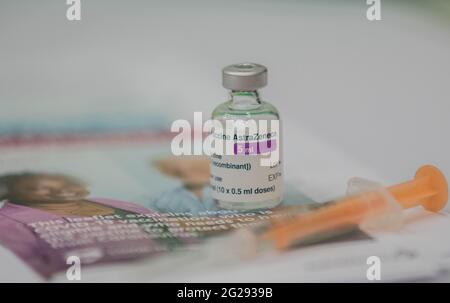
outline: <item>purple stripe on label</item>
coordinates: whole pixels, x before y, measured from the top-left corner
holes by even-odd
[[[234,146],[234,154],[237,155],[253,155],[271,152],[275,150],[276,150],[277,146],[276,141],[275,139],[271,140],[255,142],[249,142],[235,143]]]

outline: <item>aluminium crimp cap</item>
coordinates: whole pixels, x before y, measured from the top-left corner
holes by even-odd
[[[267,85],[267,68],[262,65],[254,63],[239,63],[237,64],[229,65],[222,70],[223,78],[223,86],[228,89],[232,90],[239,91],[255,90],[263,87]]]

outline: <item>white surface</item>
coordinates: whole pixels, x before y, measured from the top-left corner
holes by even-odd
[[[277,105],[289,127],[285,128],[287,141],[287,160],[290,165],[298,161],[313,168],[316,173],[329,173],[328,160],[321,157],[310,158],[311,151],[300,134],[307,133],[391,181],[399,180],[410,174],[420,164],[431,162],[442,167],[445,173],[450,174],[449,143],[444,137],[450,128],[449,112],[450,50],[450,22],[423,9],[383,2],[383,21],[371,23],[365,19],[365,1],[345,2],[338,6],[332,1],[294,3],[231,1],[221,4],[206,1],[157,3],[139,2],[133,4],[105,1],[84,1],[80,23],[65,20],[65,3],[23,1],[0,4],[0,34],[1,40],[0,103],[9,105],[0,112],[0,118],[7,119],[48,113],[49,104],[54,117],[78,112],[133,107],[158,108],[174,117],[192,119],[194,110],[203,110],[207,117],[214,106],[226,98],[226,92],[221,88],[220,69],[228,63],[249,60],[265,63],[269,68],[269,86],[262,91],[263,97]],[[309,180],[310,167],[303,167],[295,174]],[[318,187],[327,188],[329,184],[315,183]],[[292,141],[299,141],[297,147],[291,147]]]

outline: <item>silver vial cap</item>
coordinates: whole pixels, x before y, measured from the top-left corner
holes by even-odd
[[[228,89],[232,90],[239,91],[255,90],[263,87],[267,85],[267,69],[265,66],[253,63],[240,63],[236,64],[230,65],[224,68],[222,72],[223,76],[223,86]]]

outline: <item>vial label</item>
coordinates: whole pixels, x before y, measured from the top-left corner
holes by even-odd
[[[228,143],[232,148],[232,154],[225,154],[221,155],[213,154],[211,157],[211,180],[212,194],[213,198],[219,201],[243,203],[273,201],[282,198],[282,175],[280,129],[254,133],[247,136],[232,135],[225,135],[222,133],[213,133],[216,139],[221,138],[224,148]],[[272,153],[277,153],[276,159],[269,166],[262,165],[262,159],[269,159]]]

